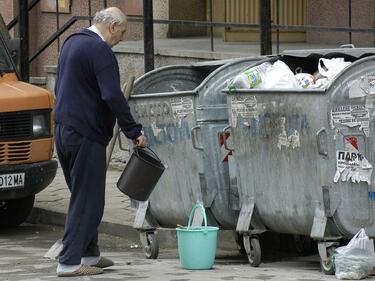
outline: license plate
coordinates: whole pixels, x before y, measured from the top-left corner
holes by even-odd
[[[26,173],[16,173],[14,174],[6,174],[0,175],[0,189],[5,188],[22,187],[24,186],[25,174]]]

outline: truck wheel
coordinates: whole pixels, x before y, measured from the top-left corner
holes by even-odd
[[[35,196],[34,195],[19,199],[10,200],[4,201],[0,200],[0,227],[13,227],[17,226],[25,221],[32,209],[33,208]]]

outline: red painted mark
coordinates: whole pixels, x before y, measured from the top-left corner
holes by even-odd
[[[348,137],[346,137],[346,140],[351,143],[352,146],[358,150],[359,150],[358,141],[356,137],[352,136]]]

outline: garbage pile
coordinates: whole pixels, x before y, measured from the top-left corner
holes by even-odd
[[[317,68],[318,69],[314,74],[306,73],[293,73],[292,71],[283,61],[279,60],[273,63],[267,62],[246,69],[236,76],[228,81],[228,87],[229,91],[234,91],[240,89],[249,89],[256,88],[265,89],[276,88],[283,89],[298,88],[302,89],[315,88],[325,88],[329,83],[332,80],[346,67],[352,63],[344,60],[344,58],[334,58],[330,59],[320,58]]]

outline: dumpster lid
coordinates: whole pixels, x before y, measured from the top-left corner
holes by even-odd
[[[282,52],[282,55],[292,56],[299,57],[311,57],[320,56],[318,57],[325,56],[331,57],[346,56],[350,56],[356,59],[372,55],[375,55],[375,48],[335,48],[333,49],[317,49],[295,50],[286,50]]]

